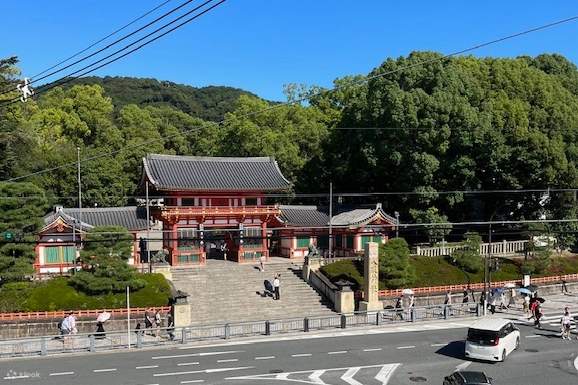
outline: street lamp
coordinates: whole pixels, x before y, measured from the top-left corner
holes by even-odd
[[[400,222],[399,219],[400,213],[397,211],[394,212],[394,213],[396,220],[396,238],[400,237],[399,236],[399,226]]]

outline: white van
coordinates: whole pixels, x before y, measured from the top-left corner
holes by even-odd
[[[489,319],[483,319],[470,326],[465,345],[465,357],[470,358],[491,361],[504,361],[511,352],[519,348],[520,340],[520,333],[518,328],[509,320],[488,318]]]

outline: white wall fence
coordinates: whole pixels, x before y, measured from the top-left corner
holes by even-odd
[[[510,241],[503,240],[503,241],[491,243],[491,254],[490,251],[490,243],[482,243],[480,246],[480,254],[485,255],[490,254],[494,256],[510,256],[523,254],[526,248],[528,241],[526,240]],[[434,257],[446,255],[452,255],[455,251],[464,247],[463,245],[443,245],[445,246],[427,247],[423,247],[417,246],[414,254],[420,256]]]

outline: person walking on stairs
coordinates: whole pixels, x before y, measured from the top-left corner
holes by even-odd
[[[280,274],[276,274],[273,281],[274,294],[274,298],[275,300],[279,300],[280,298]]]

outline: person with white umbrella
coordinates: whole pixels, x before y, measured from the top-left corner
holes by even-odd
[[[104,323],[111,318],[111,313],[107,312],[108,311],[104,311],[98,315],[97,318],[97,329],[95,334],[95,338],[100,339],[104,339],[106,336],[104,327]]]

